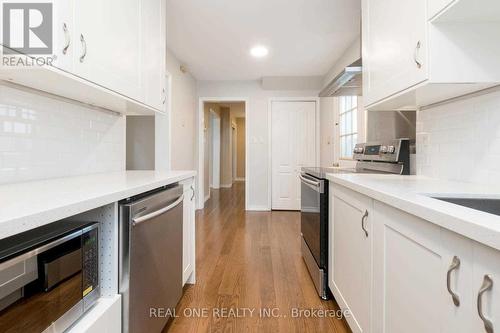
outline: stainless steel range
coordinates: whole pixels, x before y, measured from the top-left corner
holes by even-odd
[[[316,288],[321,298],[329,299],[328,284],[328,236],[329,184],[325,174],[332,173],[373,173],[410,175],[410,139],[398,139],[388,141],[364,143],[357,144],[354,149],[353,155],[357,167],[348,169],[342,168],[331,168],[303,167],[300,175],[301,183],[301,218],[302,254]]]

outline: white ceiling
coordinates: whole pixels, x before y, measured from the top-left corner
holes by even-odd
[[[324,75],[360,33],[360,0],[167,0],[167,41],[169,49],[187,66],[189,71],[199,80],[249,80],[258,79],[264,76],[307,76]],[[253,59],[249,53],[250,48],[256,44],[268,46],[270,52],[266,59]]]

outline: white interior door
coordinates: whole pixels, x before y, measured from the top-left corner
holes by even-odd
[[[316,102],[312,101],[277,101],[272,103],[272,139],[272,209],[283,210],[300,210],[300,182],[298,177],[301,166],[315,166],[317,149],[316,138]]]

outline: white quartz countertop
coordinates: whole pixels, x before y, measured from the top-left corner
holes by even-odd
[[[0,186],[0,239],[46,224],[62,219],[139,194],[195,176],[196,171],[172,171],[168,172],[146,171],[121,171],[123,172],[104,173],[73,177],[60,178],[4,185]]]
[[[408,213],[414,215],[469,238],[494,248],[500,250],[500,216],[495,215],[468,208],[431,198],[431,196],[442,197],[500,199],[500,186],[475,184],[455,181],[445,181],[419,176],[381,175],[365,174],[330,174],[326,177],[335,184],[339,184]]]

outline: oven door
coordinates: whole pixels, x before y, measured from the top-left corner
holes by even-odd
[[[320,268],[326,268],[326,239],[325,241],[326,234],[325,227],[326,227],[322,210],[326,204],[325,195],[326,188],[325,187],[325,181],[313,177],[303,173],[299,176],[301,180],[301,231],[303,238],[315,260],[317,264]]]

